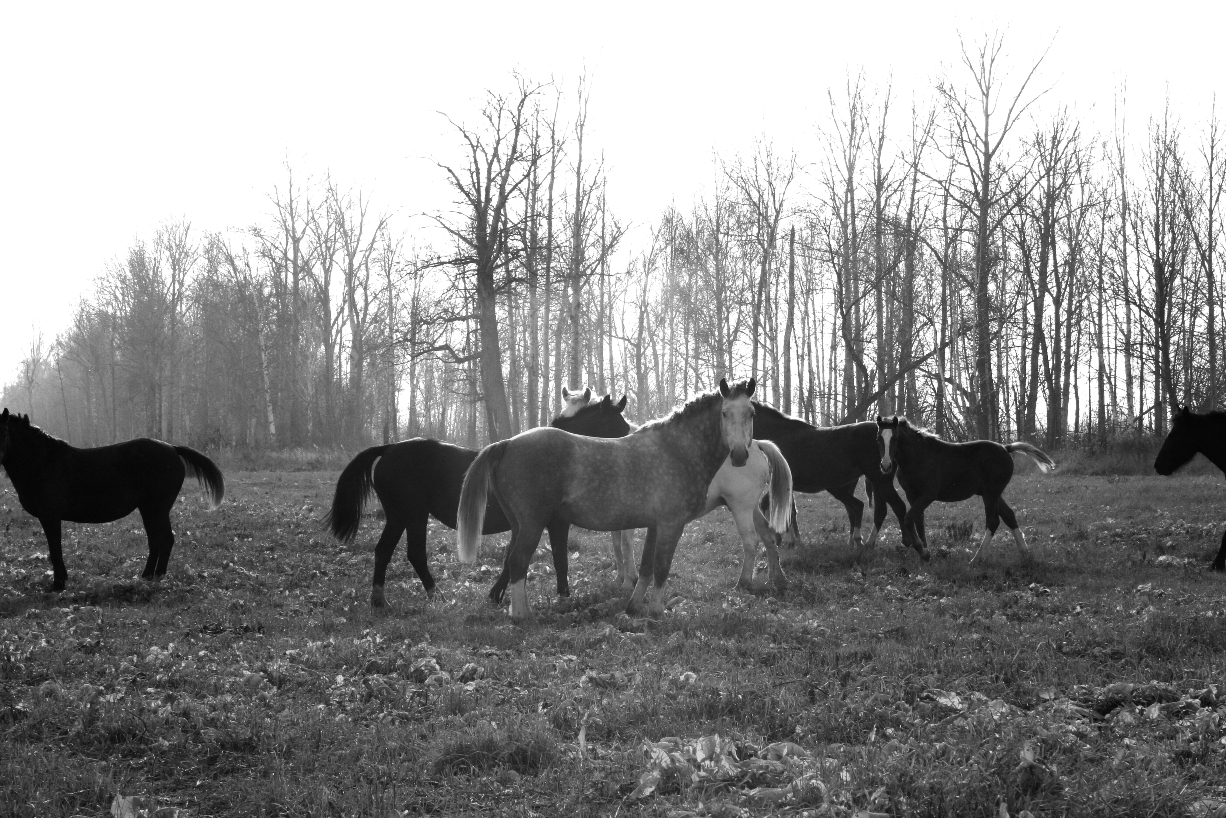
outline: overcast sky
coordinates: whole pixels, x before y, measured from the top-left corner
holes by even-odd
[[[1220,42],[1226,17],[1218,2],[1153,4],[1023,1],[990,11],[946,0],[924,2],[672,3],[645,3],[294,3],[5,3],[0,28],[0,238],[4,253],[0,326],[0,383],[14,380],[33,333],[41,331],[48,345],[66,327],[74,307],[108,263],[168,219],[187,218],[198,232],[250,225],[265,218],[286,159],[304,174],[331,173],[341,184],[370,191],[377,209],[395,211],[399,226],[411,230],[415,214],[447,206],[437,161],[458,158],[454,132],[439,112],[472,122],[484,89],[510,87],[513,69],[535,79],[558,78],[570,90],[584,71],[592,88],[588,144],[605,153],[611,209],[644,230],[670,202],[687,203],[714,177],[713,155],[747,151],[758,134],[805,154],[827,109],[826,93],[858,70],[908,104],[913,91],[928,101],[934,81],[948,72],[958,81],[959,35],[971,43],[998,29],[1004,33],[1007,68],[1015,82],[1047,50],[1039,85],[1052,88],[1044,105],[1066,104],[1090,131],[1110,128],[1113,93],[1127,81],[1130,128],[1139,130],[1170,93],[1173,111],[1189,130],[1204,122],[1223,76]]]

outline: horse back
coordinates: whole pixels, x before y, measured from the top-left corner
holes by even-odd
[[[858,479],[864,474],[879,475],[876,423],[868,422],[829,427],[817,427],[802,423],[788,424],[760,429],[755,419],[754,437],[760,439],[768,439],[777,445],[792,470],[793,488],[797,492],[814,493],[844,485]]]
[[[21,480],[13,480],[19,499],[26,511],[39,518],[51,518],[83,523],[103,523],[122,518],[138,508],[155,514],[168,511],[178,494],[185,476],[184,464],[173,446],[147,437],[95,448],[77,448],[61,441],[45,453],[37,467]]]
[[[910,498],[914,496],[929,496],[941,502],[957,502],[976,495],[997,496],[1002,493],[1012,477],[1014,466],[1013,459],[1003,445],[993,441],[980,440],[957,443],[931,438],[924,441],[923,456],[905,465],[900,463],[898,480]]]
[[[661,519],[686,520],[702,511],[709,481],[694,481],[691,463],[662,443],[659,435],[645,430],[623,438],[609,439],[582,437],[544,426],[519,435],[510,440],[495,473],[499,494],[513,506],[516,518],[542,524],[555,518],[595,530],[615,530],[646,527]]]
[[[479,453],[475,450],[429,438],[415,438],[392,445],[375,465],[373,485],[386,514],[408,521],[418,516],[431,515],[451,529],[456,529],[460,494],[465,473]],[[500,506],[491,493],[488,498],[483,534],[506,532],[510,527]]]

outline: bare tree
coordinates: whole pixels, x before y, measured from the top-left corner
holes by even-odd
[[[489,92],[481,113],[482,130],[452,122],[459,134],[468,158],[465,167],[441,165],[457,197],[457,209],[451,218],[436,217],[436,221],[453,237],[458,249],[449,262],[460,272],[471,276],[475,298],[474,313],[478,330],[478,356],[481,388],[491,426],[489,433],[491,441],[510,436],[512,427],[504,377],[496,298],[509,285],[507,268],[515,253],[519,214],[510,209],[536,164],[531,153],[534,147],[528,133],[530,106],[540,89],[519,78],[516,91],[511,97]]]
[[[972,89],[968,96],[948,77],[939,83],[938,92],[946,107],[952,136],[952,157],[964,175],[956,181],[955,195],[960,203],[974,214],[975,226],[975,346],[977,435],[983,439],[994,439],[997,416],[995,408],[991,358],[993,309],[989,292],[993,269],[999,257],[993,246],[998,229],[1018,200],[1016,185],[1023,184],[1024,174],[1002,178],[996,173],[1003,143],[1025,113],[1042,94],[1027,96],[1027,90],[1044,58],[1036,61],[1011,97],[1004,95],[1001,87],[1006,77],[1000,75],[1004,37],[998,33],[982,41],[971,53],[962,41],[962,63],[970,74]],[[997,113],[1002,100],[1006,107],[999,119]]]

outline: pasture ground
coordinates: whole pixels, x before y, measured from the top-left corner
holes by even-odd
[[[1226,815],[1226,578],[1206,571],[1226,519],[1226,486],[1220,474],[1161,477],[1042,476],[1021,467],[1008,494],[1038,558],[1024,566],[1003,529],[977,563],[967,564],[984,524],[979,501],[932,507],[928,519],[933,561],[898,554],[899,531],[891,517],[877,551],[857,566],[846,543],[846,514],[826,496],[800,496],[802,545],[783,556],[791,587],[782,595],[735,590],[741,547],[724,510],[688,527],[672,571],[676,603],[661,621],[626,619],[623,594],[612,587],[607,534],[578,533],[570,600],[556,600],[547,546],[538,550],[530,591],[538,621],[522,629],[485,599],[505,537],[486,539],[479,568],[457,566],[452,531],[432,525],[430,557],[450,602],[428,604],[400,548],[390,572],[388,612],[373,613],[367,604],[374,543],[381,525],[369,509],[356,544],[342,547],[318,528],[338,472],[231,472],[223,509],[211,513],[190,483],[173,512],[178,540],[167,579],[157,587],[134,580],[145,561],[145,541],[137,516],[106,526],[65,525],[68,591],[52,596],[44,535],[0,480],[0,812],[7,817],[144,814],[207,816],[594,815],[948,815]]]

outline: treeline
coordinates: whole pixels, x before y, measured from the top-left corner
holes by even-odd
[[[548,421],[562,384],[630,395],[635,418],[650,419],[725,375],[758,377],[766,400],[813,423],[830,424],[898,411],[948,437],[1030,439],[1050,448],[1145,431],[1163,433],[1173,403],[1218,404],[1222,302],[1217,279],[1222,240],[1220,201],[1226,170],[1216,113],[1186,129],[1171,111],[1147,112],[1144,127],[1129,126],[1123,95],[1111,133],[1093,134],[1034,84],[1039,64],[1006,83],[999,37],[965,49],[961,66],[935,87],[930,106],[900,107],[892,92],[856,77],[828,93],[818,155],[803,157],[763,137],[745,154],[720,159],[714,189],[665,213],[636,247],[608,203],[615,186],[588,134],[588,89],[538,86],[517,77],[506,93],[489,93],[476,117],[456,124],[457,152],[438,162],[454,200],[433,215],[434,226],[407,233],[367,195],[330,179],[300,183],[288,167],[267,222],[241,232],[206,234],[172,222],[105,270],[68,329],[51,343],[33,342],[18,381],[5,387],[4,402],[74,442],[91,445],[147,434],[200,444],[260,447],[345,446],[420,434],[478,444]]]

